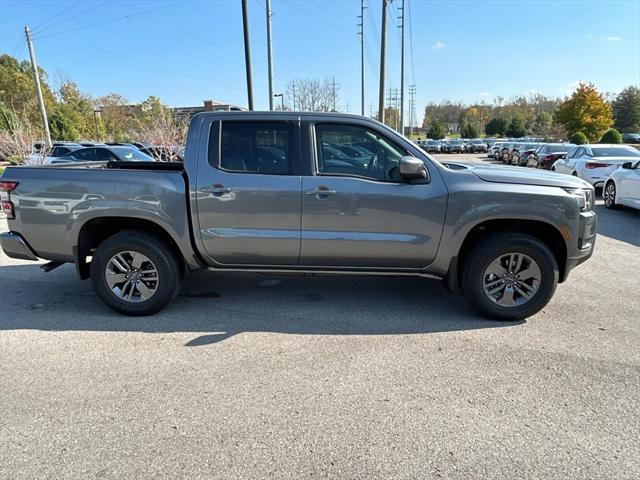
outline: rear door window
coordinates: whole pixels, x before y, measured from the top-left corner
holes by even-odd
[[[278,175],[285,175],[291,173],[291,125],[285,122],[247,122],[222,122],[221,131],[219,168],[230,172]]]

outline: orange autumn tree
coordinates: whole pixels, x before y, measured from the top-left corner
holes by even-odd
[[[613,123],[612,109],[610,105],[596,89],[592,83],[588,83],[580,82],[579,86],[569,99],[562,104],[557,111],[555,117],[556,122],[564,126],[569,134],[579,132],[583,132],[590,141],[594,142],[600,139],[602,135]]]

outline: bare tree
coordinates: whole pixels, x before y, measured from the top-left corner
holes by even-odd
[[[287,89],[287,102],[291,109],[298,111],[321,112],[329,112],[333,110],[333,106],[338,104],[337,95],[330,79],[318,80],[320,79],[310,79],[296,79],[291,82]]]
[[[132,135],[136,139],[151,146],[150,150],[155,154],[156,158],[167,161],[178,161],[182,156],[181,151],[185,143],[187,128],[187,123],[186,119],[173,113],[170,109],[155,101],[151,103],[143,104],[143,117],[142,124],[139,130]]]
[[[33,152],[34,146],[38,139],[42,140],[41,134],[31,126],[30,122],[20,118],[19,116],[14,113],[4,116],[8,129],[0,131],[0,160],[4,161],[8,161],[15,164],[20,164],[24,163],[27,157]],[[48,151],[44,150],[44,142],[41,142],[42,146],[42,150],[38,151],[36,156],[33,157],[33,163],[38,164],[42,163]]]

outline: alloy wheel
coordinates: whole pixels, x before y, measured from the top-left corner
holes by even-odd
[[[607,207],[611,207],[614,205],[616,192],[615,186],[611,181],[606,187],[604,190],[603,195],[605,204]]]
[[[156,292],[158,288],[159,277],[157,268],[147,256],[139,252],[133,251],[123,251],[114,255],[109,261],[105,270],[105,279],[113,294],[120,299],[132,303],[139,303],[149,300]]]
[[[485,270],[483,277],[483,290],[490,300],[503,307],[513,307],[523,305],[532,299],[536,294],[540,285],[542,276],[540,268],[532,258],[525,254],[513,252],[501,255],[492,261]]]

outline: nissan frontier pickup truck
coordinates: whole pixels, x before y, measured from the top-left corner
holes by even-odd
[[[494,319],[514,320],[532,316],[549,302],[559,282],[566,281],[569,271],[592,256],[596,235],[593,186],[575,177],[511,167],[440,163],[413,143],[375,120],[354,115],[280,112],[204,112],[191,118],[183,163],[143,162],[99,162],[40,167],[7,167],[0,180],[2,206],[10,229],[0,235],[0,246],[10,258],[50,261],[41,267],[47,272],[64,263],[74,263],[79,279],[90,279],[99,298],[108,306],[125,315],[150,315],[166,306],[178,295],[184,275],[197,270],[404,276],[441,278],[450,292],[460,292],[481,313]]]

